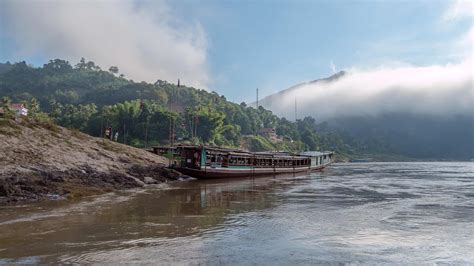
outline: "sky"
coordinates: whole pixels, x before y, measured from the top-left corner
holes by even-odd
[[[461,65],[464,73],[472,66],[473,14],[473,2],[468,0],[422,1],[345,1],[290,0],[214,1],[181,0],[171,1],[117,1],[1,0],[0,5],[0,61],[23,61],[39,66],[54,58],[66,59],[75,64],[82,56],[106,68],[115,64],[128,79],[153,82],[160,78],[175,83],[179,77],[182,84],[217,92],[233,102],[254,102],[256,87],[262,97],[299,83],[329,76],[337,71],[346,70],[354,72],[375,73],[383,69],[398,73],[405,68],[426,70]],[[467,85],[472,87],[472,72],[467,74]],[[414,71],[407,74],[421,73]]]

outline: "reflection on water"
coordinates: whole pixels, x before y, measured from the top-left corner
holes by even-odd
[[[232,263],[243,264],[276,261],[283,263],[324,263],[331,262],[382,263],[386,262],[419,263],[443,262],[454,263],[474,262],[474,163],[366,163],[360,164],[339,164],[321,173],[298,176],[180,182],[153,188],[115,193],[74,202],[50,202],[0,208],[0,263],[52,263],[56,262],[88,263],[113,262],[128,263]]]

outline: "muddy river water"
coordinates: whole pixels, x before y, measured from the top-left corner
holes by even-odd
[[[68,263],[237,264],[383,263],[474,263],[474,163],[470,162],[424,163],[370,163],[336,164],[322,172],[296,176],[184,181],[136,190],[125,191],[73,201],[56,201],[0,207],[0,264],[21,263]]]

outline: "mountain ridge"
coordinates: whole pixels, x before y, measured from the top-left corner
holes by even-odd
[[[266,98],[271,97],[274,95],[279,95],[288,93],[303,86],[311,84],[323,83],[327,83],[332,82],[338,80],[348,74],[348,72],[344,71],[340,71],[332,75],[325,78],[316,79],[311,81],[299,83],[290,87],[277,92],[264,97],[261,101],[265,101]]]
[[[278,98],[279,97],[284,97],[284,96],[293,92],[304,86],[314,84],[321,84],[330,83],[338,80],[342,78],[348,74],[348,72],[344,71],[340,71],[328,77],[317,79],[311,81],[299,83],[297,84],[277,92],[266,96],[260,100],[259,101],[259,105],[261,105],[265,107],[265,108],[272,109],[274,99]],[[255,101],[254,103],[251,103],[251,105],[256,105]]]
[[[377,150],[384,153],[395,154],[412,158],[423,158],[428,160],[439,159],[444,159],[468,160],[474,158],[474,115],[469,113],[461,114],[414,113],[401,108],[395,111],[386,111],[370,113],[358,112],[356,110],[368,110],[363,108],[354,108],[352,94],[344,91],[352,88],[349,79],[344,81],[343,86],[336,83],[348,73],[343,71],[329,77],[307,82],[300,83],[266,97],[259,101],[260,105],[281,116],[296,114],[308,116],[314,117],[318,124],[326,122],[327,132],[342,131],[347,133],[350,138],[356,139],[362,147],[367,147],[366,152]],[[399,92],[396,87],[387,97],[380,97],[377,91],[373,94],[378,96],[378,101],[368,103],[391,105],[397,104],[397,97]],[[329,116],[323,111],[328,107],[335,111],[347,108],[353,112],[333,113]],[[317,91],[313,98],[301,96],[309,92],[313,89]],[[329,88],[340,89],[334,93],[325,93]],[[366,99],[367,94],[354,94],[360,99]],[[329,100],[325,101],[325,95],[331,95],[334,101]],[[305,86],[317,84],[315,88]],[[361,100],[360,104],[368,102]],[[350,142],[347,138],[345,141]]]

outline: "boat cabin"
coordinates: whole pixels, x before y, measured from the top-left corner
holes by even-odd
[[[293,173],[321,169],[331,163],[332,159],[332,152],[311,152],[299,154],[293,154],[286,152],[249,152],[238,150],[215,147],[193,146],[178,146],[174,147],[154,147],[152,152],[172,158],[172,164],[177,170],[192,176],[201,177],[249,176],[254,175],[289,173]]]
[[[292,154],[284,152],[265,152],[255,153],[229,149],[211,147],[195,146],[177,146],[175,147],[154,147],[152,152],[162,155],[174,156],[176,160],[180,161],[180,166],[191,168],[197,168],[208,167],[213,168],[217,167],[230,168],[255,167],[256,168],[282,168],[307,167],[321,165],[330,161],[333,153],[323,153],[317,152],[298,154]]]

